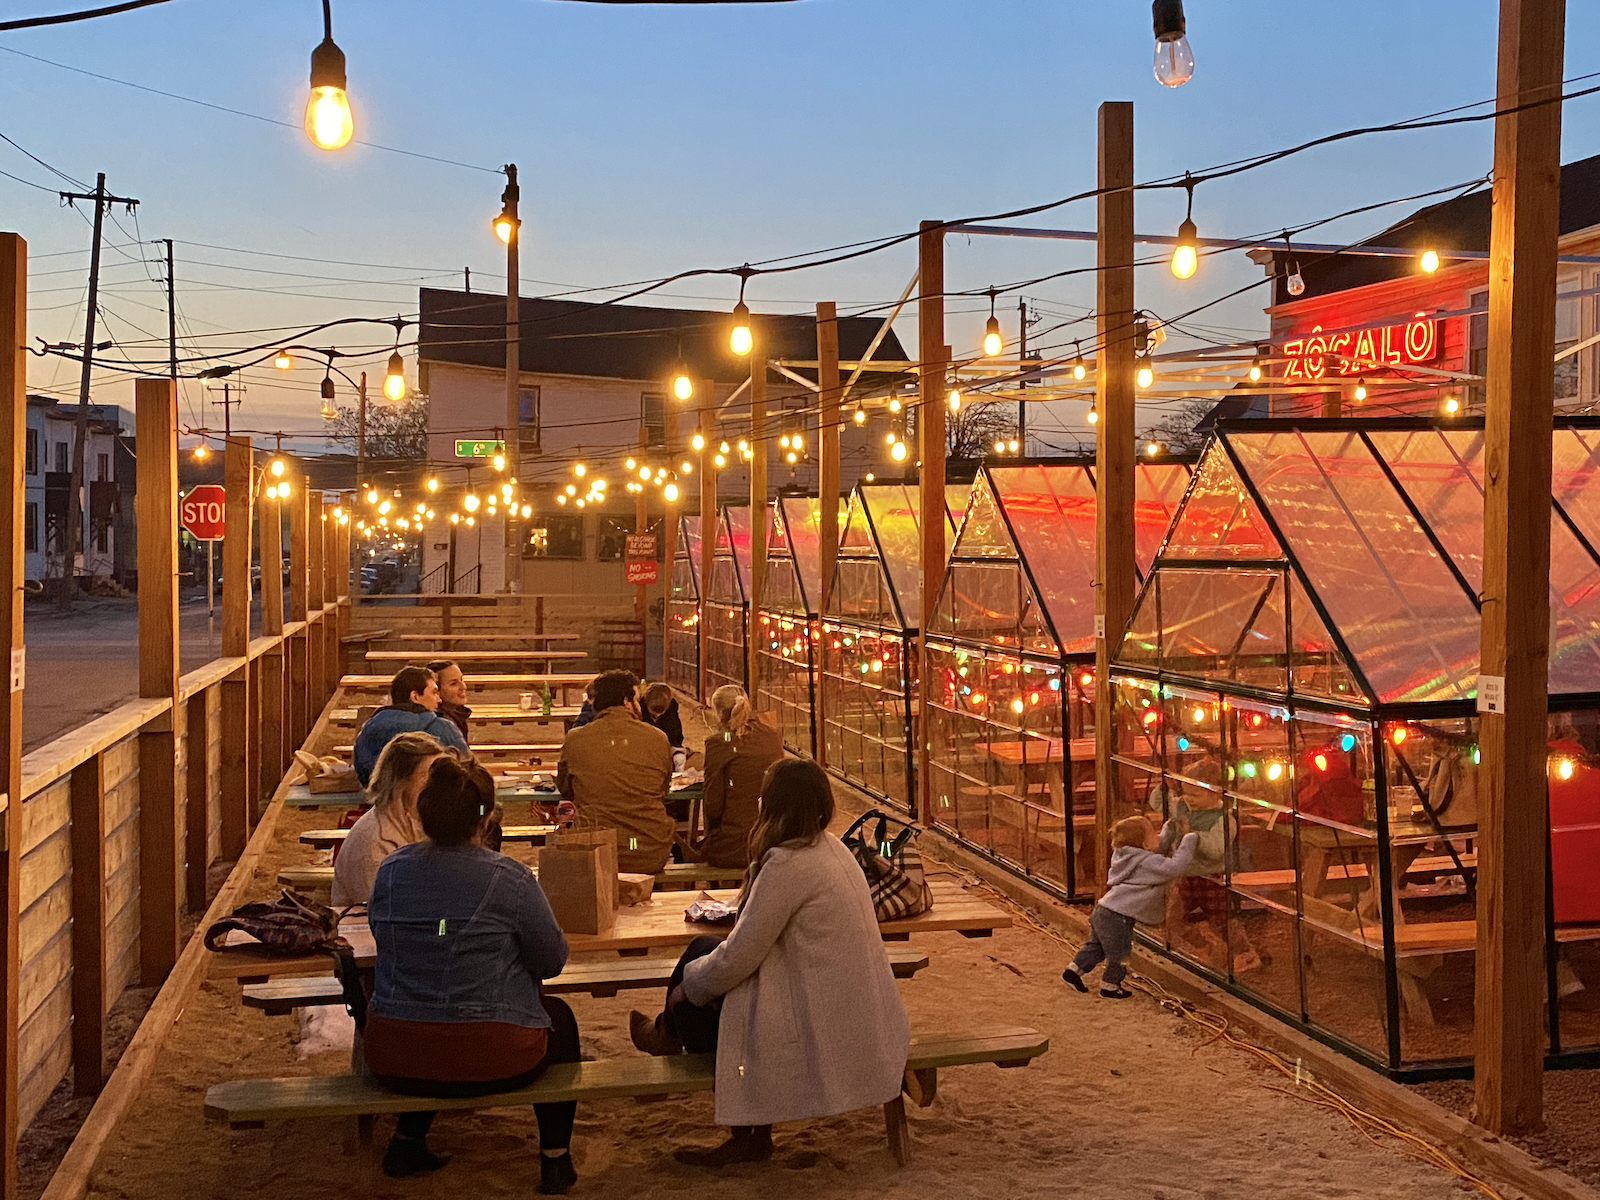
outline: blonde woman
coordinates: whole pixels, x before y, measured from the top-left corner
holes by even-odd
[[[444,746],[430,735],[418,732],[396,734],[379,753],[366,794],[373,807],[357,820],[336,857],[331,901],[336,908],[368,902],[379,865],[394,849],[423,840],[425,836],[415,805],[432,763],[446,752]]]
[[[781,735],[754,715],[745,691],[736,685],[724,685],[714,692],[710,701],[718,721],[718,730],[706,738],[704,764],[705,781],[704,806],[706,833],[698,852],[700,859],[717,867],[742,868],[749,864],[749,836],[757,821],[762,782],[770,765],[784,758]]]

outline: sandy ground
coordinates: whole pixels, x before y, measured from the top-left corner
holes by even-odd
[[[1458,1181],[1366,1140],[1341,1119],[1276,1089],[1281,1082],[1235,1051],[1209,1045],[1145,997],[1120,1002],[1072,993],[1058,978],[1070,951],[1052,937],[1021,923],[984,940],[936,933],[916,940],[931,954],[931,967],[899,986],[915,1027],[927,1029],[1026,1024],[1049,1034],[1052,1050],[1024,1070],[971,1066],[943,1072],[933,1107],[911,1111],[913,1162],[901,1170],[888,1155],[877,1109],[777,1129],[774,1161],[712,1173],[681,1166],[670,1157],[674,1146],[719,1141],[709,1095],[645,1104],[625,1101],[582,1105],[573,1146],[580,1179],[573,1195],[661,1200],[681,1196],[743,1198],[759,1191],[776,1197],[993,1199],[1008,1197],[1138,1197],[1150,1200],[1294,1200],[1301,1197],[1413,1200],[1464,1193]],[[206,983],[180,1019],[150,1083],[101,1157],[90,1194],[108,1200],[186,1200],[265,1195],[321,1200],[354,1196],[434,1198],[531,1195],[538,1173],[536,1127],[527,1109],[442,1115],[433,1142],[457,1160],[432,1178],[388,1181],[376,1164],[390,1125],[381,1121],[375,1149],[356,1148],[353,1121],[303,1122],[237,1132],[204,1121],[201,1108],[206,1086],[227,1079],[345,1071],[348,1053],[334,1050],[299,1060],[296,1021],[241,1008],[236,985]],[[634,1055],[626,1031],[627,1010],[661,1003],[656,993],[636,992],[611,1000],[572,996],[587,1055]],[[299,830],[327,822],[320,810],[289,810],[257,883],[264,895],[279,864],[312,858],[295,840]]]
[[[1600,1123],[1595,1118],[1600,1109],[1600,1070],[1575,1069],[1546,1072],[1543,1078],[1545,1129],[1537,1134],[1507,1138],[1523,1150],[1593,1186],[1600,1187]],[[1451,1080],[1414,1085],[1415,1091],[1466,1118],[1473,1102],[1472,1081]]]

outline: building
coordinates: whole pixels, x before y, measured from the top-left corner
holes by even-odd
[[[1291,246],[1252,254],[1274,277],[1270,322],[1274,387],[1270,415],[1375,416],[1409,414],[1463,415],[1482,410],[1486,352],[1491,192],[1484,188],[1419,210],[1342,255],[1302,255]],[[1558,413],[1592,413],[1600,396],[1595,344],[1600,329],[1595,298],[1600,291],[1600,155],[1562,167],[1557,314],[1553,352]],[[1363,246],[1414,250],[1414,256],[1379,256],[1359,253]],[[1422,254],[1432,249],[1440,258],[1436,271],[1423,270]],[[1289,285],[1297,276],[1304,290],[1292,296]],[[1477,253],[1480,258],[1451,258],[1452,252]]]
[[[676,477],[684,510],[698,507],[698,458],[687,445],[697,425],[715,445],[728,441],[728,467],[718,478],[721,499],[748,498],[749,488],[736,443],[749,435],[749,360],[733,355],[727,346],[728,315],[701,310],[524,299],[520,309],[520,412],[521,502],[531,506],[522,552],[524,592],[628,596],[623,564],[626,535],[635,531],[637,500],[626,488],[625,461]],[[493,592],[504,588],[504,517],[467,513],[460,503],[469,492],[485,500],[506,482],[470,442],[499,442],[507,426],[504,297],[424,288],[420,293],[419,386],[430,398],[429,458],[440,484],[434,518],[426,527],[422,568],[428,589]],[[813,391],[793,378],[816,378],[803,367],[769,376],[769,479],[771,486],[815,487],[816,407]],[[768,360],[815,361],[816,319],[805,316],[760,316],[759,329]],[[842,486],[846,489],[887,460],[866,433],[847,422],[841,433]],[[840,355],[847,363],[865,354],[881,323],[877,317],[839,320]],[[659,557],[664,551],[662,492],[652,485],[645,492]],[[891,330],[873,355],[875,362],[903,363],[905,352]],[[695,381],[696,394],[684,402],[671,397],[671,379],[681,371]],[[777,438],[802,436],[805,448],[792,465]],[[890,374],[867,373],[860,386],[882,389]]]
[[[65,405],[52,396],[27,395],[25,446],[24,568],[27,579],[41,582],[63,576],[66,548],[65,531],[69,517],[73,448],[76,438],[77,404]],[[118,406],[89,404],[89,434],[85,452],[86,496],[84,506],[85,530],[84,551],[73,556],[73,575],[115,577],[118,564],[117,517],[123,506],[118,483],[119,454],[118,437],[130,423]]]

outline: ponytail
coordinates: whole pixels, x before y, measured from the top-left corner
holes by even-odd
[[[744,690],[736,685],[729,684],[718,688],[711,697],[711,702],[722,728],[736,736],[742,736],[753,716],[749,699]]]

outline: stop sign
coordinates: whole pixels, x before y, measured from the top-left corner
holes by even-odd
[[[217,485],[197,485],[181,501],[179,513],[181,526],[198,540],[220,540],[225,536],[226,494],[224,487]]]

